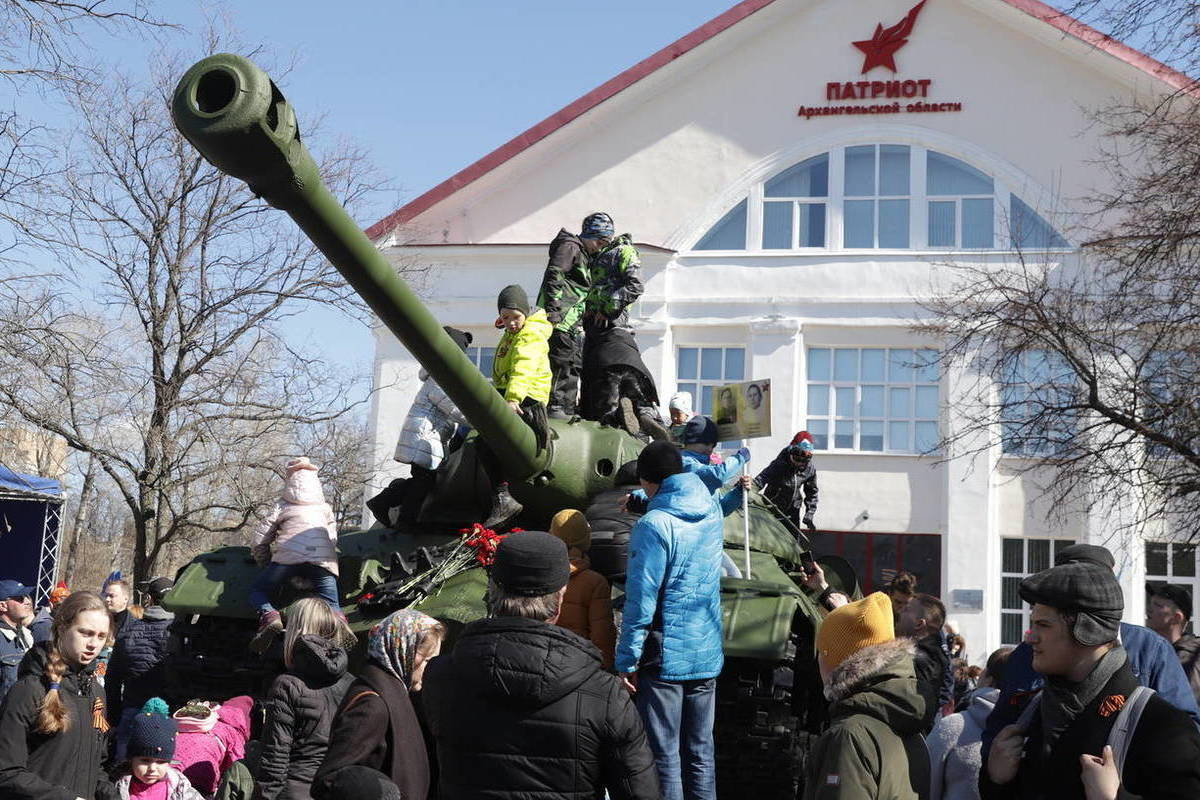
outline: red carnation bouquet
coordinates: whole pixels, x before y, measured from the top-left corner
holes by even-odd
[[[480,523],[476,523],[470,528],[464,528],[459,531],[465,538],[465,545],[475,551],[475,559],[479,565],[488,568],[493,564],[498,547],[507,534],[498,534],[493,530],[485,527]],[[522,532],[521,528],[512,528],[509,533]]]

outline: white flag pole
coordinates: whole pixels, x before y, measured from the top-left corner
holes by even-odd
[[[750,535],[750,524],[748,507],[749,493],[749,489],[743,489],[743,506],[744,536],[745,579],[751,579]],[[743,477],[748,477],[748,464],[744,462],[742,473]]]

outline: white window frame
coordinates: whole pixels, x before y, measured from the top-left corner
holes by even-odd
[[[484,371],[482,367],[484,351],[491,351],[492,362],[494,365],[494,360],[496,347],[488,345],[475,345],[473,344],[468,346],[466,353],[472,362],[490,382],[492,378],[492,370]]]
[[[1047,568],[1053,566],[1056,553],[1063,548],[1075,544],[1075,540],[1063,538],[1035,537],[1002,537],[1001,546],[1000,576],[1001,578],[999,600],[1000,606],[1000,643],[1005,646],[1019,644],[1030,626],[1030,607],[1018,598],[1016,607],[1004,606],[1004,579],[1023,579],[1035,573],[1029,569],[1029,543],[1033,541],[1049,541],[1049,556]],[[1003,543],[1009,540],[1022,542],[1022,570],[1018,572],[1004,571]],[[1021,636],[1016,642],[1004,641],[1004,617],[1020,614],[1021,624]]]
[[[683,255],[749,254],[771,256],[791,254],[836,253],[862,254],[965,251],[972,252],[1016,252],[1011,245],[1007,223],[1012,194],[1026,200],[1021,194],[1012,192],[1001,177],[952,152],[901,138],[890,137],[872,141],[852,141],[809,154],[751,184],[746,194],[730,205],[712,224],[717,224],[738,202],[747,201],[746,246],[745,250],[688,250]],[[875,199],[875,241],[878,241],[879,201],[908,199],[909,204],[909,248],[848,248],[844,246],[845,158],[846,147],[876,146],[876,188],[878,192],[879,146],[895,144],[910,148],[909,195],[862,197],[852,197],[848,199]],[[993,180],[992,194],[964,195],[929,195],[927,189],[927,154],[930,150],[968,164]],[[784,170],[824,153],[829,158],[828,195],[823,198],[764,198],[764,185]],[[962,248],[962,199],[993,199],[993,246],[986,248]],[[793,203],[792,250],[763,248],[763,211],[765,202],[789,202]],[[825,244],[823,248],[798,246],[798,223],[797,204],[825,203]],[[931,202],[955,202],[955,245],[929,246],[928,209]],[[1073,252],[1076,248],[1069,246],[1065,248],[1046,248],[1045,252]],[[1049,219],[1045,220],[1056,233],[1066,239],[1057,225]],[[1040,213],[1035,203],[1025,202],[1036,213]],[[700,242],[709,231],[705,229],[695,241]]]
[[[940,370],[937,382],[918,381],[915,374],[909,382],[891,381],[887,371],[891,362],[890,351],[909,350],[915,354],[920,351],[937,351],[927,347],[896,347],[863,345],[845,346],[810,344],[805,349],[805,427],[811,431],[813,421],[824,421],[827,425],[827,452],[871,454],[887,453],[905,455],[922,455],[925,451],[917,449],[917,424],[933,422],[937,427],[939,440],[941,436],[942,403]],[[861,372],[861,350],[883,350],[885,376],[879,381],[849,381],[835,379],[836,353],[840,350],[858,350]],[[860,412],[863,386],[883,386],[883,417],[862,416]],[[918,387],[935,387],[938,393],[938,414],[934,418],[916,416],[916,391]],[[861,450],[861,422],[880,422],[883,430],[883,447],[879,450]],[[809,353],[813,350],[828,350],[830,354],[830,373],[828,381],[809,378],[810,360]],[[809,386],[829,386],[828,413],[817,416],[808,406]],[[905,417],[891,417],[890,390],[903,388],[910,390],[909,403],[910,413]],[[848,421],[854,422],[854,444],[850,449],[835,446],[837,421]],[[854,414],[848,418],[837,413],[837,391],[854,387]],[[903,448],[893,447],[891,439],[891,422],[903,422],[908,424],[909,445]]]
[[[842,224],[841,241],[843,249],[852,250],[888,250],[897,248],[884,248],[879,245],[880,226],[879,221],[881,202],[902,200],[908,203],[909,248],[899,249],[914,249],[912,245],[914,241],[912,228],[914,168],[913,159],[913,144],[897,144],[893,146],[908,148],[909,154],[909,192],[902,195],[881,195],[881,171],[882,165],[881,148],[893,143],[873,143],[875,144],[847,145],[839,148],[839,157],[842,161],[840,192],[839,214]],[[874,193],[870,195],[848,195],[845,191],[845,159],[849,148],[872,147],[874,163]],[[870,248],[847,248],[844,243],[845,235],[845,203],[855,201],[873,201],[872,233],[874,245]],[[827,207],[826,215],[830,213]]]
[[[1146,541],[1145,546],[1146,552],[1145,559],[1146,573],[1145,578],[1147,582],[1157,582],[1166,583],[1189,589],[1193,599],[1200,598],[1200,546],[1194,543],[1161,541]],[[1150,572],[1151,561],[1148,552],[1151,546],[1167,546],[1167,570],[1165,574]],[[1175,575],[1175,552],[1176,547],[1192,549],[1192,575]],[[1193,633],[1193,625],[1190,619],[1184,632]]]
[[[709,343],[699,344],[675,343],[675,356],[676,392],[692,390],[680,388],[684,384],[693,385],[693,408],[696,413],[705,414],[702,404],[703,388],[707,386],[715,388],[730,383],[748,380],[745,376],[748,368],[747,360],[749,355],[747,344],[741,343]],[[702,350],[722,350],[721,372],[724,377],[726,373],[726,351],[732,349],[741,350],[743,359],[743,377],[735,379],[701,379]],[[696,379],[687,379],[679,376],[679,359],[681,349],[697,349]]]

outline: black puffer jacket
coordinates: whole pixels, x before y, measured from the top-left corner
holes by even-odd
[[[110,721],[116,723],[123,708],[140,708],[151,698],[163,695],[166,681],[165,664],[170,628],[175,616],[161,607],[152,605],[146,608],[142,618],[130,618],[122,629],[115,643],[105,677],[105,686]]]
[[[262,738],[263,747],[257,777],[263,800],[307,800],[310,796],[310,785],[328,750],[333,717],[354,678],[347,673],[348,656],[342,648],[319,636],[302,636],[296,642],[293,654],[293,669],[275,679],[266,698],[267,713]]]
[[[604,787],[614,800],[661,797],[654,765],[639,716],[618,678],[602,670],[599,650],[576,634],[548,623],[519,618],[494,618],[468,624],[452,654],[432,660],[425,671],[423,702],[438,751],[441,800],[574,798],[578,800],[594,800]]]
[[[101,769],[109,738],[97,725],[103,723],[103,693],[94,675],[95,663],[75,672],[67,672],[61,681],[60,693],[68,709],[70,724],[65,732],[49,735],[36,732],[36,718],[49,686],[45,673],[50,643],[38,643],[28,652],[20,666],[18,681],[9,692],[0,711],[0,798],[7,800],[93,800],[115,800],[118,794]]]

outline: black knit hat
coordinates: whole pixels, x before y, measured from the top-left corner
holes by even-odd
[[[546,532],[526,531],[507,535],[498,546],[491,572],[492,578],[510,594],[532,597],[542,596],[557,591],[567,584],[570,574],[570,563],[566,547],[562,540]]]
[[[366,766],[349,765],[334,770],[312,785],[312,796],[317,800],[401,800],[400,790],[384,773]]]
[[[1111,570],[1091,561],[1078,561],[1053,567],[1022,580],[1019,589],[1020,598],[1031,604],[1044,604],[1061,612],[1077,616],[1070,633],[1080,645],[1094,647],[1117,640],[1124,604],[1123,594],[1119,583]]]
[[[497,303],[498,311],[502,311],[505,309],[512,309],[517,310],[524,314],[528,315],[530,311],[530,306],[527,294],[521,286],[515,284],[507,286],[500,292]]]
[[[158,698],[151,698],[133,719],[127,753],[129,758],[140,757],[168,760],[174,759],[178,723],[166,714],[170,711],[165,702]]]
[[[445,325],[443,329],[452,340],[465,352],[473,340],[473,336],[470,332],[464,331]]]
[[[1086,544],[1081,544],[1072,545],[1061,549],[1055,554],[1055,565],[1084,562],[1097,564],[1111,570],[1115,569],[1115,560],[1111,552],[1106,548],[1098,545]]]
[[[671,442],[658,441],[652,443],[642,450],[638,458],[638,477],[654,484],[661,484],[667,477],[683,472],[682,456],[678,448]]]
[[[718,440],[718,428],[716,424],[711,418],[698,415],[689,420],[686,424],[683,434],[683,441],[685,445],[694,443],[715,445]]]

